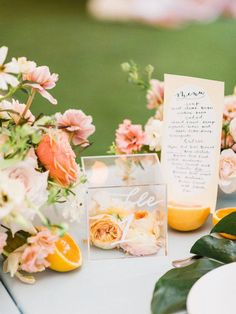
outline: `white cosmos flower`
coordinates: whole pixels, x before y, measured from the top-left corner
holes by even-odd
[[[157,120],[159,119],[150,118],[145,126],[145,144],[148,145],[151,151],[159,151],[161,150],[162,136],[163,121]]]
[[[27,74],[34,70],[36,67],[36,63],[34,61],[30,61],[25,57],[19,57],[18,59],[14,58],[13,57],[12,62],[17,63],[19,68],[19,72],[23,74]]]
[[[4,64],[5,61],[7,56],[8,50],[8,48],[4,46],[3,45],[0,49],[0,90],[8,90],[8,85],[11,85],[12,87],[16,87],[19,83],[18,79],[13,75],[11,74],[18,74],[19,72],[19,66],[17,62],[13,60],[11,62]]]
[[[25,196],[25,189],[24,185],[20,181],[9,178],[6,173],[0,172],[0,219],[2,219],[14,212],[20,210],[21,207],[24,202]]]

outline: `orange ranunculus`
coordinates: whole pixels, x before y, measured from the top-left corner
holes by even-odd
[[[76,181],[78,171],[78,167],[75,161],[75,154],[72,149],[69,142],[67,134],[65,132],[57,130],[43,136],[41,141],[36,151],[38,157],[40,161],[49,172],[50,176],[63,186],[67,186]]]

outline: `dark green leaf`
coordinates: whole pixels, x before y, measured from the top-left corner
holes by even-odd
[[[197,241],[196,242],[191,249],[191,253],[193,253],[197,255],[203,256],[214,259],[221,262],[226,263],[235,262],[236,260],[236,242],[226,239],[221,239],[214,237],[210,235],[206,235],[201,238]]]
[[[227,233],[236,236],[236,212],[234,212],[226,216],[221,220],[217,223],[211,231],[211,233]]]
[[[176,268],[169,271],[163,276],[159,279],[155,286],[151,306],[152,314],[167,314],[176,313],[177,311],[185,309],[186,305],[186,299],[189,291],[195,282],[201,277],[208,272],[222,265],[222,263],[206,258],[202,258],[190,265],[182,268]]]
[[[21,230],[15,233],[14,238],[12,235],[11,231],[8,231],[7,234],[8,235],[7,240],[7,245],[3,249],[9,253],[13,252],[15,250],[19,247],[23,245],[27,242],[27,238],[32,235],[27,232]]]

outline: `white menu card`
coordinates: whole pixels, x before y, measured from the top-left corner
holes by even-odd
[[[219,164],[221,137],[222,121],[224,98],[224,83],[222,82],[190,77],[181,76],[166,74],[165,79],[164,123],[162,154],[162,159],[163,175],[168,187],[168,202],[172,202],[186,206],[207,206],[214,212],[216,203],[219,171]]]

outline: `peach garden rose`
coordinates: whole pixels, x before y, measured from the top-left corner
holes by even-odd
[[[45,167],[49,172],[50,177],[54,179],[59,183],[64,186],[68,186],[73,183],[76,182],[78,173],[78,167],[75,160],[75,154],[72,149],[68,140],[68,136],[65,132],[61,131],[52,131],[49,133],[44,135],[36,151],[36,153],[40,161]]]
[[[118,246],[117,242],[122,239],[122,230],[114,217],[111,215],[103,214],[105,215],[100,215],[90,218],[90,240],[93,245],[100,248],[105,249],[112,249]]]

